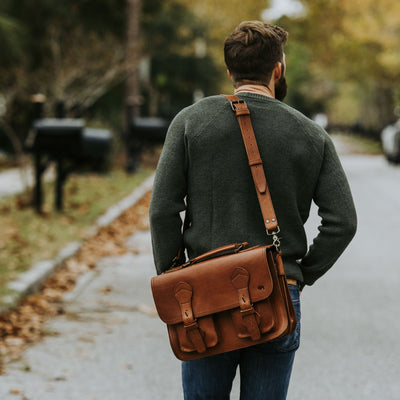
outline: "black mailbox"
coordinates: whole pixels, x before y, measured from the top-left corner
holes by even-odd
[[[162,118],[150,117],[137,117],[132,119],[132,121],[129,127],[127,149],[128,154],[127,157],[127,165],[126,167],[128,172],[133,172],[136,168],[139,162],[142,149],[144,144],[148,143],[153,144],[162,144],[164,141],[171,121]]]
[[[112,145],[112,138],[110,132],[107,130],[101,129],[87,128],[83,131],[82,140],[82,155],[89,158],[98,159],[102,158],[110,153]]]
[[[56,193],[56,206],[58,210],[62,210],[62,187],[67,177],[68,173],[75,169],[82,168],[98,171],[105,162],[111,152],[112,144],[112,136],[108,130],[100,129],[86,128],[83,120],[75,119],[40,119],[35,121],[26,142],[26,148],[34,153],[35,161],[35,174],[36,178],[35,191],[35,206],[37,211],[41,213],[42,198],[41,181],[41,177],[48,165],[49,160],[55,160],[57,164]]]
[[[112,137],[109,131],[102,129],[86,128],[83,120],[65,119],[42,119],[34,122],[32,131],[27,140],[27,146],[34,151],[44,153],[56,157],[61,156],[83,160],[93,158],[103,158],[110,153],[112,144]]]
[[[144,141],[159,143],[163,143],[170,123],[170,121],[161,118],[151,117],[146,118],[142,117],[138,117],[133,120],[131,127],[132,133],[134,137]]]
[[[34,122],[32,130],[27,140],[27,146],[36,152],[40,152],[54,156],[60,156],[60,155],[72,157],[80,155],[82,151],[82,139],[85,126],[83,120],[65,119],[42,119]]]

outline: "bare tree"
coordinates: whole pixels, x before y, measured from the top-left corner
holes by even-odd
[[[141,0],[127,0],[127,21],[126,44],[126,65],[128,69],[126,84],[126,105],[128,112],[128,116],[137,117],[139,113],[140,97],[139,76],[139,63],[141,55],[141,35],[140,26],[142,6]]]
[[[114,36],[105,34],[101,37],[93,32],[87,32],[80,27],[69,33],[68,42],[62,41],[58,26],[54,26],[50,31],[49,39],[51,44],[52,57],[48,65],[43,66],[40,80],[41,84],[47,86],[40,90],[46,92],[51,101],[64,100],[67,110],[76,105],[85,108],[91,106],[113,86],[125,79],[127,67],[124,58],[124,47]],[[52,79],[46,79],[45,75],[53,74]]]

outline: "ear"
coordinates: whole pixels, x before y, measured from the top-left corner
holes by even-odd
[[[273,72],[274,74],[275,80],[279,80],[281,78],[282,72],[282,64],[281,62],[277,62],[275,65]]]

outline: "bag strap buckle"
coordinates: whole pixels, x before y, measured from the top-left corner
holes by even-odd
[[[240,99],[236,99],[238,100],[234,100],[230,101],[230,104],[233,111],[236,112],[236,105],[239,104],[243,104],[245,103],[244,100]]]

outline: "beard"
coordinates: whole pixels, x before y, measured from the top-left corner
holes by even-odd
[[[281,78],[279,79],[275,85],[275,98],[278,100],[283,101],[287,94],[287,88],[288,88],[285,76],[282,74]]]

